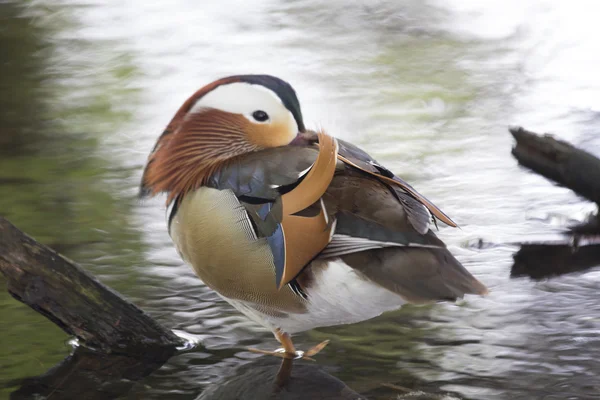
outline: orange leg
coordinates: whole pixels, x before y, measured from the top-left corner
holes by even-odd
[[[286,355],[291,356],[291,358],[295,358],[297,354],[290,335],[284,332],[279,329],[277,329],[274,333],[276,339],[282,344],[284,351]]]
[[[288,359],[295,359],[300,358],[308,360],[313,360],[311,357],[319,353],[322,349],[326,347],[329,342],[329,339],[313,347],[306,352],[300,351],[296,351],[291,338],[289,334],[278,329],[276,329],[274,333],[276,339],[282,344],[283,348],[273,351],[268,351],[252,348],[247,350],[257,353],[276,356]]]

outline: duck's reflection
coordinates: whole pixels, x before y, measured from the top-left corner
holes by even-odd
[[[262,357],[254,361],[236,368],[230,375],[219,382],[208,387],[198,400],[263,399],[293,400],[298,399],[333,399],[337,400],[366,399],[350,388],[343,382],[329,374],[316,364],[308,361],[285,359],[281,361],[274,357]]]

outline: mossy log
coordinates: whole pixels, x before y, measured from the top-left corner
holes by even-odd
[[[133,304],[103,284],[76,264],[47,247],[39,243],[18,229],[5,219],[0,216],[0,271],[7,279],[9,293],[17,299],[42,314],[68,333],[75,336],[87,346],[106,353],[114,353],[143,358],[149,352],[171,352],[183,342],[175,335]]]

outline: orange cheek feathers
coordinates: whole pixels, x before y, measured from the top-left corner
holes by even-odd
[[[284,123],[258,124],[249,123],[245,128],[249,142],[261,148],[270,148],[288,145],[296,136],[297,132],[293,132],[288,124]]]

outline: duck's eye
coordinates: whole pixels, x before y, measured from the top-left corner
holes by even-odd
[[[268,114],[265,112],[261,110],[256,110],[258,111],[253,112],[252,116],[256,121],[263,122],[267,121],[269,118]]]

